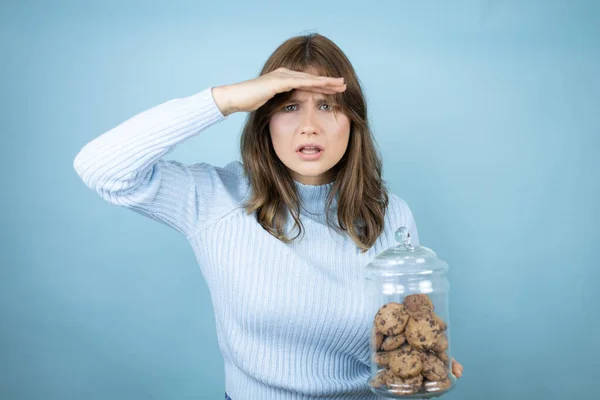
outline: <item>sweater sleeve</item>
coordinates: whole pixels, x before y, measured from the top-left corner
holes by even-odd
[[[178,144],[226,118],[217,107],[210,87],[191,96],[170,100],[139,113],[89,142],[79,151],[74,160],[74,169],[85,184],[110,203],[128,208],[170,226],[188,237],[201,225],[212,219],[220,212],[225,213],[235,206],[233,193],[240,187],[241,163],[233,162],[222,168],[203,163],[188,165],[175,161],[167,161],[162,158]]]

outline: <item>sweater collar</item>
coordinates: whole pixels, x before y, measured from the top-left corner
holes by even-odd
[[[295,181],[294,181],[299,198],[301,202],[301,212],[306,212],[319,215],[325,214],[325,209],[328,196],[333,185],[333,182],[319,185],[308,185]],[[337,207],[337,194],[332,203],[332,209]]]

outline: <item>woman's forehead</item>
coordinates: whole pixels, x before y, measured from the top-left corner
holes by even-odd
[[[311,100],[311,99],[315,101],[322,100],[326,100],[327,98],[326,94],[321,93],[317,93],[300,89],[293,89],[290,98],[292,100]]]

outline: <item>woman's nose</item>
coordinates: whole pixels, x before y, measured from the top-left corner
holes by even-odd
[[[311,110],[302,112],[301,123],[301,132],[304,134],[310,134],[317,133],[319,129],[319,125],[317,119],[317,113]]]

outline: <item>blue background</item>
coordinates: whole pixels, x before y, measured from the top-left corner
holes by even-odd
[[[172,98],[193,94],[205,88],[254,78],[272,51],[289,36],[316,31],[334,40],[350,58],[365,89],[372,126],[384,160],[384,176],[393,191],[407,201],[415,214],[422,244],[433,249],[451,265],[450,307],[453,354],[465,367],[464,376],[447,399],[595,399],[600,366],[598,267],[600,183],[600,78],[600,2],[588,1],[400,1],[378,2],[316,1],[289,2],[115,1],[10,1],[0,5],[1,157],[2,170],[0,276],[0,399],[215,399],[224,397],[224,375],[208,290],[187,241],[175,231],[139,215],[104,202],[78,179],[71,163],[85,143],[133,115]],[[237,113],[175,149],[168,157],[190,163],[203,161],[222,166],[238,157],[238,143],[245,114]]]

